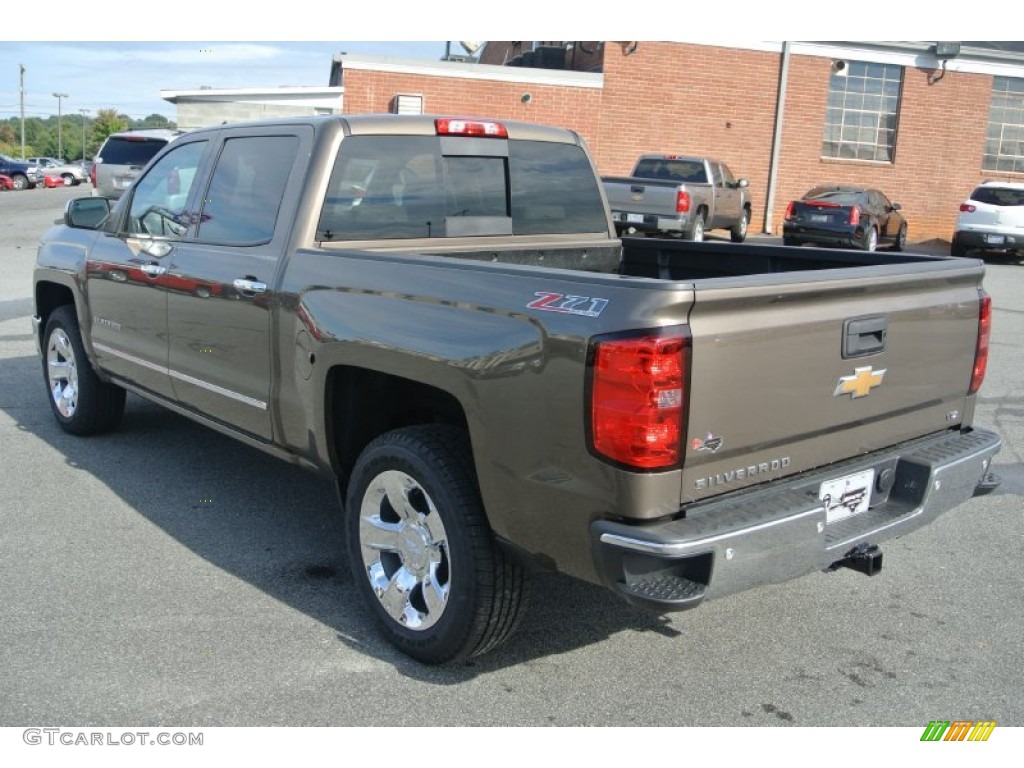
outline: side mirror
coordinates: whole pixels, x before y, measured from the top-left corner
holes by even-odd
[[[742,188],[746,188],[750,185],[749,184],[748,180],[745,178],[740,178],[737,183],[738,187]]]
[[[110,213],[110,201],[106,198],[98,197],[75,198],[66,203],[64,215],[64,224],[70,227],[89,229],[98,229]]]
[[[899,211],[903,208],[902,207],[901,205],[897,203],[893,203],[891,207],[893,211]]]

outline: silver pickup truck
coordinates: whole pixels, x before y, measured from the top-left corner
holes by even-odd
[[[736,179],[726,164],[709,158],[666,154],[647,154],[640,157],[630,177],[603,177],[602,182],[616,230],[620,235],[671,234],[680,235],[686,240],[702,241],[706,230],[728,228],[733,243],[745,240],[751,217],[751,206],[746,178]]]
[[[42,357],[41,378],[56,422],[69,433],[89,436],[117,427],[128,390],[291,463],[326,473],[337,481],[355,588],[396,647],[425,663],[446,663],[485,652],[509,636],[524,608],[528,569],[538,565],[604,585],[625,599],[659,612],[691,608],[705,599],[843,564],[871,574],[881,567],[880,543],[920,527],[983,490],[1000,437],[971,423],[988,356],[990,302],[982,289],[983,263],[968,259],[616,238],[594,167],[577,134],[525,123],[405,116],[337,116],[221,126],[187,133],[162,149],[116,204],[99,197],[70,201],[64,221],[43,235],[34,274],[34,332]]]

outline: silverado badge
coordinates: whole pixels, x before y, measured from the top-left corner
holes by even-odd
[[[869,395],[871,389],[881,385],[887,369],[873,371],[871,366],[855,368],[854,375],[840,377],[838,384],[834,392],[834,396],[850,394],[852,400]]]

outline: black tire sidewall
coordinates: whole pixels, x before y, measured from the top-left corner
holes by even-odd
[[[64,305],[53,310],[46,322],[42,343],[42,371],[48,402],[58,422],[65,431],[79,435],[89,435],[107,431],[117,424],[124,409],[124,390],[101,381],[93,369],[85,351],[75,310],[72,305]],[[48,367],[48,353],[51,336],[58,329],[63,330],[68,337],[75,359],[78,387],[76,407],[74,412],[69,418],[61,414],[53,399],[50,385]]]
[[[434,664],[450,662],[470,655],[473,648],[474,614],[482,598],[477,577],[481,557],[486,558],[491,545],[474,542],[467,529],[482,512],[474,479],[467,477],[449,461],[442,468],[437,466],[434,455],[424,456],[416,447],[418,437],[431,427],[402,430],[386,434],[372,443],[361,455],[353,471],[346,495],[346,528],[347,550],[357,588],[389,638],[400,650],[421,661]],[[373,479],[386,470],[398,470],[414,478],[433,501],[444,526],[447,540],[450,584],[448,600],[441,618],[427,630],[413,630],[400,626],[384,609],[372,588],[365,572],[359,537],[359,524],[363,495]],[[446,471],[454,483],[445,482]]]

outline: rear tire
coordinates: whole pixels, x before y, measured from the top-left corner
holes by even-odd
[[[905,250],[907,239],[907,231],[906,226],[902,226],[899,231],[897,237],[892,246],[892,251],[901,252]]]
[[[731,228],[730,233],[732,242],[737,243],[742,243],[746,239],[750,218],[750,209],[744,209],[738,224]]]
[[[43,349],[43,375],[50,395],[49,402],[59,425],[67,432],[81,436],[99,434],[113,430],[121,420],[125,405],[125,389],[103,381],[97,375],[87,357],[82,342],[78,322],[73,305],[62,305],[49,315],[44,334]]]
[[[963,257],[967,255],[967,250],[960,239],[958,234],[955,232],[951,245],[950,252],[953,257]]]
[[[862,249],[869,252],[873,252],[877,249],[878,239],[878,234],[876,229],[872,225],[865,233],[862,245]]]
[[[703,211],[698,211],[695,216],[694,222],[689,230],[684,233],[684,239],[696,242],[702,242],[704,239],[705,223]]]
[[[376,438],[360,455],[353,470],[346,497],[347,549],[357,588],[388,639],[402,652],[426,664],[454,663],[491,650],[512,635],[524,610],[524,570],[496,545],[483,509],[466,434],[458,428],[444,425],[422,425],[395,430]]]
[[[76,184],[75,177],[70,173],[66,173],[61,176],[64,186],[72,186]]]

